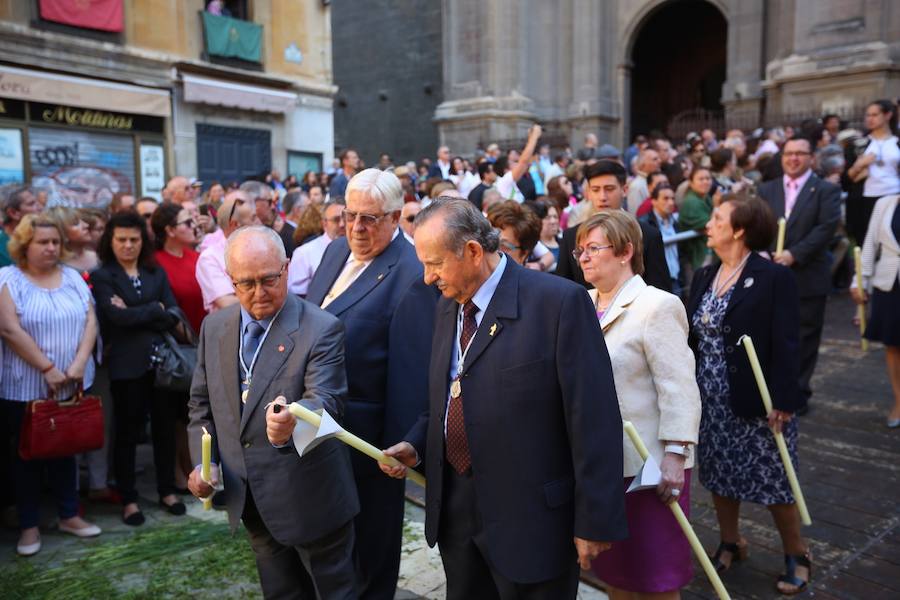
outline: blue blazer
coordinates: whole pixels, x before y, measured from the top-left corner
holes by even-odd
[[[338,317],[346,327],[345,356],[348,384],[348,394],[345,404],[344,425],[347,430],[382,448],[396,444],[426,408],[427,376],[437,292],[424,284],[422,265],[401,232],[345,292],[327,306],[326,311]],[[319,306],[342,270],[350,254],[349,244],[344,236],[330,243],[309,286],[306,300]],[[359,467],[365,461],[366,469],[383,476],[372,459],[354,456],[355,467]]]
[[[561,575],[576,559],[573,537],[612,542],[627,537],[622,480],[623,464],[622,425],[610,361],[594,309],[584,288],[565,279],[525,269],[509,261],[468,353],[462,381],[465,420],[476,497],[491,564],[512,581],[526,583],[544,581]],[[443,297],[438,303],[429,372],[429,409],[405,437],[417,450],[427,473],[426,508],[426,538],[433,547],[439,536],[444,471],[444,418],[449,386],[449,370],[456,332],[458,303]]]
[[[727,365],[731,407],[735,414],[744,417],[765,417],[764,405],[744,347],[736,342],[744,335],[750,335],[757,352],[775,409],[794,413],[803,403],[798,387],[799,367],[799,296],[796,282],[791,270],[752,253],[734,289],[726,310],[722,331],[725,343],[725,359]],[[687,311],[690,324],[689,344],[694,352],[699,366],[698,338],[692,322],[702,299],[714,279],[718,264],[702,267],[694,274]]]

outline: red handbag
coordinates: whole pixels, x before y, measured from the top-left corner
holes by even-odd
[[[104,436],[104,422],[102,401],[99,396],[85,395],[80,388],[75,396],[67,401],[58,401],[52,398],[29,402],[23,419],[19,443],[19,455],[24,460],[36,460],[60,458],[98,449],[103,446]]]

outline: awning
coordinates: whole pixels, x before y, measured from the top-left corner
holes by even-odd
[[[251,85],[235,83],[187,74],[182,74],[185,101],[264,112],[285,113],[292,111],[297,104],[298,94]]]
[[[120,112],[167,117],[171,114],[170,95],[168,91],[127,84],[117,83],[5,66],[0,65],[0,97]]]

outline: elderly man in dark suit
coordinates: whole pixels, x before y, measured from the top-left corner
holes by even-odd
[[[784,251],[773,256],[775,262],[790,267],[796,277],[800,298],[800,392],[804,402],[798,414],[805,414],[806,404],[812,395],[810,382],[816,364],[825,315],[826,299],[831,287],[829,248],[841,218],[840,188],[819,178],[812,170],[813,146],[807,138],[797,137],[786,142],[781,154],[781,160],[784,176],[760,185],[759,194],[768,203],[776,218],[787,218]]]
[[[288,294],[286,276],[287,259],[279,236],[268,227],[254,226],[241,229],[227,239],[226,266],[240,303],[211,314],[203,324],[191,394],[189,435],[193,460],[200,464],[202,427],[213,435],[214,480],[223,481],[229,519],[233,530],[241,519],[247,530],[255,556],[265,598],[356,598],[352,557],[353,519],[359,510],[347,448],[336,440],[327,440],[300,458],[290,439],[293,422],[284,424],[285,410],[279,416],[265,406],[279,396],[299,401],[311,409],[325,409],[340,421],[346,389],[342,323],[315,306]],[[199,497],[209,496],[213,488],[201,480],[199,466],[189,477],[190,492]]]
[[[416,252],[425,269],[425,281],[439,288],[444,296],[438,303],[429,373],[429,408],[400,443],[385,451],[411,467],[423,460],[427,474],[426,535],[429,545],[439,544],[446,574],[448,598],[576,598],[579,564],[584,568],[613,541],[626,537],[622,472],[622,426],[610,362],[594,310],[583,288],[562,279],[522,268],[498,251],[499,236],[469,201],[443,197],[419,213],[415,235]],[[381,468],[394,477],[405,476],[406,466]]]
[[[422,267],[398,226],[404,191],[398,178],[389,172],[369,168],[352,177],[346,189],[346,237],[336,239],[328,247],[308,289],[307,300],[317,304],[342,321],[346,329],[346,361],[349,390],[346,401],[345,428],[381,448],[398,442],[427,406],[427,376],[436,294],[422,282]],[[354,553],[359,596],[365,598],[393,600],[399,571],[404,509],[404,483],[383,477],[374,461],[356,452],[351,458],[362,511],[355,520],[356,548]]]
[[[627,171],[619,162],[608,160],[602,160],[585,167],[585,179],[584,196],[591,204],[594,212],[605,210],[622,210],[626,189]],[[659,228],[652,227],[645,222],[641,222],[645,270],[643,277],[646,283],[664,291],[671,291],[672,285],[669,270],[667,266],[662,238]],[[587,287],[591,286],[585,281],[580,267],[572,252],[575,248],[575,240],[578,227],[574,226],[565,230],[559,244],[559,259],[556,274]]]

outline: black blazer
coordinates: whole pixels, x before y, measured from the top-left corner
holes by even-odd
[[[737,343],[743,335],[749,335],[753,341],[771,396],[774,408],[787,412],[794,412],[802,406],[803,402],[798,385],[799,363],[799,299],[796,282],[788,269],[752,253],[733,291],[727,307],[722,329],[725,343],[725,359],[727,365],[731,407],[735,414],[744,417],[765,417],[765,409],[744,346]],[[689,343],[700,365],[697,334],[693,325],[693,320],[703,296],[711,285],[719,265],[715,264],[698,269],[693,278],[687,312],[690,324]]]
[[[388,447],[398,442],[425,409],[427,401],[427,375],[437,291],[424,285],[422,264],[418,262],[414,250],[401,233],[388,246],[342,294],[324,309],[339,319],[346,328],[345,348],[348,388],[345,404],[344,424],[349,431],[380,447]],[[346,237],[340,237],[329,244],[308,289],[307,300],[319,306],[343,268],[350,253]],[[352,455],[357,472],[371,472],[374,476],[383,477],[375,462],[355,451]]]
[[[796,277],[800,297],[823,296],[828,294],[831,288],[830,257],[829,248],[841,219],[841,191],[839,187],[821,179],[813,173],[800,191],[786,226],[785,249],[791,252],[796,262],[791,268]],[[782,177],[762,184],[759,188],[759,196],[767,201],[777,220],[785,215],[784,187]],[[770,250],[774,252],[775,244],[774,240]]]
[[[622,480],[622,425],[610,361],[593,306],[582,288],[566,280],[523,268],[507,258],[506,267],[469,350],[461,385],[465,403],[464,415],[477,503],[491,565],[513,582],[528,583],[549,580],[568,570],[575,559],[573,536],[591,540],[614,541],[627,537]],[[426,507],[426,539],[432,547],[439,537],[444,469],[444,414],[448,397],[450,360],[455,338],[458,303],[443,297],[437,306],[429,372],[429,409],[405,438],[417,449],[427,474]]]
[[[91,283],[101,327],[102,337],[111,380],[133,379],[144,375],[150,367],[150,356],[153,344],[163,341],[160,333],[169,330],[177,323],[177,319],[160,306],[160,301],[167,308],[177,307],[177,302],[171,290],[166,273],[162,268],[148,269],[139,266],[139,275],[141,282],[141,297],[137,295],[131,280],[118,262],[113,261],[104,264],[91,273]],[[113,306],[110,299],[115,295],[122,299],[128,308],[123,309]]]
[[[641,228],[643,243],[644,272],[641,276],[647,284],[671,293],[671,278],[665,258],[664,249],[661,233],[657,227],[652,227],[645,222],[638,221]],[[593,287],[585,281],[580,267],[572,252],[576,245],[575,241],[578,227],[574,226],[565,230],[559,243],[559,257],[558,264],[555,274],[571,280],[589,289]]]

